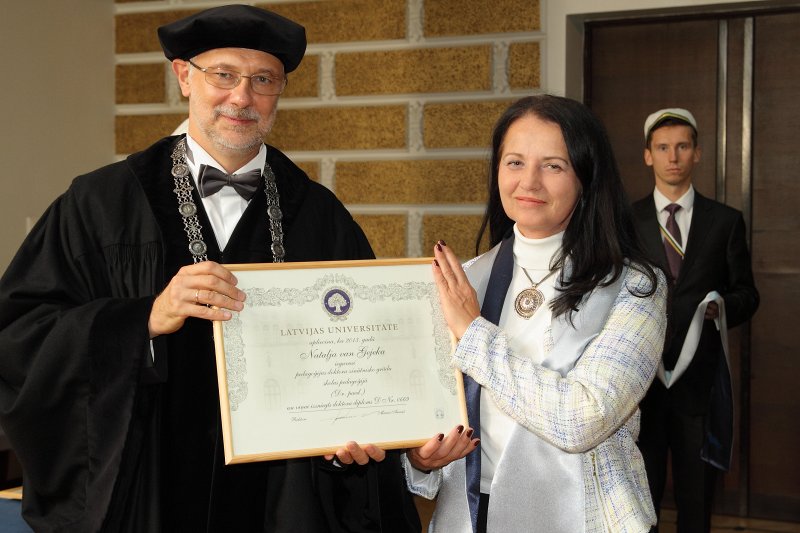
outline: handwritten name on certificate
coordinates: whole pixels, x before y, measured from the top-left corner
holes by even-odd
[[[246,293],[245,308],[228,321],[214,323],[226,464],[332,453],[351,439],[363,444],[372,443],[387,449],[419,446],[435,435],[466,421],[461,375],[451,364],[452,339],[442,313],[429,259],[384,260],[244,265],[225,265],[239,278],[238,287]]]

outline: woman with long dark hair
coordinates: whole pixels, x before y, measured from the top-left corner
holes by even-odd
[[[523,98],[508,108],[494,128],[488,205],[476,246],[488,229],[492,250],[462,265],[442,240],[434,248],[434,271],[445,317],[458,342],[452,360],[464,373],[470,425],[474,428],[457,428],[407,453],[405,466],[411,491],[438,500],[430,531],[475,532],[647,532],[656,521],[641,456],[635,444],[639,425],[638,404],[655,375],[665,332],[666,281],[662,273],[647,262],[638,245],[630,209],[604,127],[583,104],[565,98],[543,95]]]

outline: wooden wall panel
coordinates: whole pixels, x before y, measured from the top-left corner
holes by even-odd
[[[716,85],[717,23],[711,19],[657,24],[648,22],[593,27],[591,31],[591,73],[587,81],[587,104],[601,117],[610,135],[623,179],[633,201],[652,191],[654,184],[652,171],[643,162],[643,125],[647,115],[659,109],[669,107],[682,107],[691,110],[698,122],[699,143],[705,153],[696,170],[696,186],[700,192],[713,198],[715,193],[714,152],[716,145]]]
[[[750,499],[752,516],[800,520],[800,410],[800,396],[797,392],[797,377],[800,373],[800,351],[797,330],[791,325],[800,312],[800,218],[797,213],[800,200],[800,151],[797,147],[798,125],[800,121],[800,62],[796,59],[800,45],[800,12],[755,17],[754,28],[753,188],[753,246],[755,269],[762,296],[761,307],[752,324],[752,439]]]

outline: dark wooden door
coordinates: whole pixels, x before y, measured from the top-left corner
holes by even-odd
[[[800,315],[800,147],[800,31],[800,2],[773,4],[765,1],[764,6],[708,11],[696,8],[689,12],[642,12],[595,19],[584,17],[584,56],[583,99],[606,123],[629,195],[633,201],[653,191],[653,172],[643,164],[643,123],[648,113],[667,106],[691,109],[698,121],[702,160],[694,179],[698,191],[743,211],[748,224],[756,282],[761,294],[761,306],[751,323],[731,330],[731,357],[737,397],[737,435],[732,469],[720,482],[716,506],[717,513],[800,521],[800,384],[800,339],[793,324]]]
[[[800,310],[800,143],[800,12],[756,17],[754,21],[753,104],[753,166],[752,201],[753,229],[752,250],[763,306],[752,322],[752,365],[750,479],[750,501],[753,512],[766,516],[785,517],[800,521],[800,374],[800,336],[796,325]]]

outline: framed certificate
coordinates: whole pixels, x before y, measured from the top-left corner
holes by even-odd
[[[450,363],[453,340],[442,313],[429,259],[418,259],[226,265],[238,278],[238,287],[246,293],[245,308],[228,321],[214,322],[214,333],[226,464],[320,455],[333,452],[351,440],[388,449],[419,446],[438,433],[467,422],[461,375]]]

